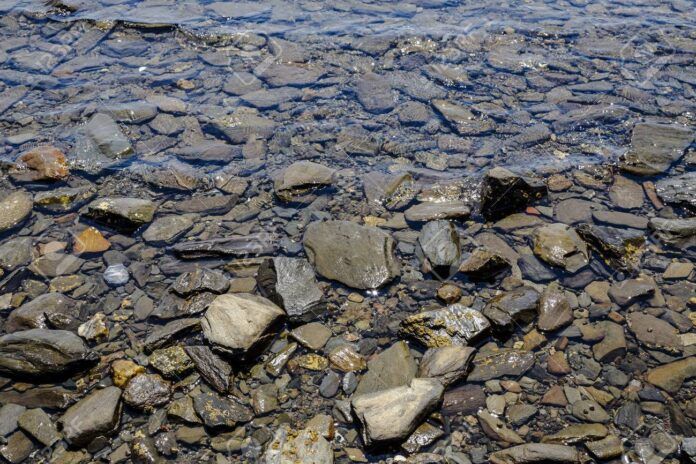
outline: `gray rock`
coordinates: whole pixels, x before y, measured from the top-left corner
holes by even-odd
[[[494,440],[507,443],[516,444],[521,444],[525,442],[516,432],[506,426],[506,425],[503,421],[486,410],[482,410],[477,413],[479,423],[485,434]]]
[[[631,270],[637,267],[645,240],[643,232],[589,224],[585,223],[576,227],[577,233],[596,251],[611,265],[616,268],[626,270]]]
[[[620,163],[620,169],[638,175],[654,175],[666,172],[669,168],[683,156],[684,152],[694,139],[694,134],[689,128],[681,126],[652,123],[639,123],[634,126],[630,148]]]
[[[112,118],[118,122],[122,122],[132,124],[141,124],[153,118],[157,115],[157,108],[154,104],[143,101],[132,101],[123,103],[111,104],[104,107],[104,111],[109,114]]]
[[[271,330],[276,323],[285,315],[284,311],[268,299],[250,294],[241,293],[219,295],[210,305],[201,321],[204,337],[218,349],[233,354],[245,354],[260,345],[269,340],[272,335]]]
[[[0,437],[5,437],[18,429],[18,418],[26,411],[26,407],[17,404],[9,403],[0,407]]]
[[[229,388],[230,376],[232,373],[232,369],[231,365],[218,356],[207,346],[186,346],[184,349],[193,362],[196,368],[201,375],[213,388],[222,393],[226,393]]]
[[[625,317],[629,328],[640,342],[650,349],[655,349],[667,351],[677,354],[681,352],[683,348],[683,344],[679,334],[679,330],[667,322],[650,314],[639,312],[631,312]]]
[[[617,207],[624,209],[632,209],[639,208],[643,205],[645,196],[641,185],[623,176],[615,176],[614,182],[609,191],[609,198]]]
[[[51,418],[48,414],[41,409],[28,409],[18,417],[18,423],[19,427],[45,446],[49,447],[62,438]]]
[[[412,222],[425,222],[444,219],[459,220],[464,220],[470,217],[471,211],[469,207],[464,202],[451,201],[449,202],[424,202],[413,206],[406,210],[404,214],[407,221]]]
[[[261,117],[256,114],[248,112],[239,111],[234,113],[213,121],[211,123],[212,128],[222,134],[233,144],[240,144],[244,143],[249,139],[254,139],[258,138],[265,139],[269,138],[275,131],[277,124],[273,121],[269,119]]]
[[[484,247],[475,249],[461,264],[459,268],[459,272],[464,273],[471,281],[488,281],[493,280],[501,275],[511,267],[510,262],[502,255]]]
[[[299,161],[290,165],[275,178],[274,185],[275,194],[282,200],[287,202],[294,201],[318,188],[328,186],[332,184],[335,170],[314,162],[306,161]]]
[[[47,278],[51,278],[59,276],[75,274],[81,267],[84,263],[84,259],[75,256],[71,254],[53,253],[47,253],[35,259],[28,268],[37,275]]]
[[[612,284],[608,293],[612,300],[621,306],[628,306],[636,302],[647,298],[653,295],[656,290],[655,282],[650,278],[646,276],[641,276],[634,279],[628,279]]]
[[[379,204],[391,211],[400,211],[409,205],[415,198],[419,190],[413,177],[410,173],[385,174],[379,171],[373,171],[363,176],[363,188],[366,199],[371,204]]]
[[[144,342],[144,348],[148,353],[156,349],[168,346],[177,338],[187,333],[200,328],[200,323],[198,318],[186,318],[172,321],[163,326],[156,327],[149,333]]]
[[[0,200],[0,233],[13,229],[23,223],[31,214],[33,206],[33,200],[31,195],[22,190],[18,190],[5,195]]]
[[[490,320],[497,329],[506,331],[514,329],[513,323],[526,324],[532,321],[537,314],[540,300],[540,295],[533,287],[523,286],[496,296],[489,301],[483,311],[483,315]]]
[[[118,125],[109,115],[102,113],[96,113],[80,130],[74,150],[74,165],[78,169],[95,174],[106,168],[113,166],[121,159],[128,157],[133,153],[133,147]]]
[[[597,323],[597,329],[605,334],[601,341],[593,345],[593,352],[595,360],[602,362],[610,362],[625,354],[627,346],[623,328],[622,326],[610,321],[601,321]]]
[[[427,349],[420,363],[418,373],[418,377],[436,378],[446,387],[456,382],[464,377],[468,369],[470,363],[476,350],[470,347],[454,346]]]
[[[261,459],[261,464],[333,464],[334,460],[334,456],[332,446],[325,438],[314,431],[308,428],[295,433],[286,426],[281,426],[266,446],[265,452]]]
[[[354,412],[361,425],[363,441],[369,446],[378,443],[399,442],[405,440],[416,428],[424,418],[429,413],[435,408],[442,398],[444,388],[438,380],[432,379],[416,379],[411,380],[409,384],[388,389],[377,392],[354,396],[351,402]]]
[[[189,241],[175,244],[171,249],[178,256],[183,259],[194,259],[224,257],[241,257],[246,258],[254,256],[261,256],[270,254],[276,251],[275,238],[273,235],[265,233],[259,233],[257,234],[249,234],[245,236],[231,236],[199,241]]]
[[[569,324],[573,321],[573,312],[567,297],[560,286],[556,283],[551,283],[542,293],[538,308],[539,314],[539,318],[537,324],[539,329],[545,331],[555,331]]]
[[[594,400],[581,400],[572,404],[572,414],[577,418],[583,421],[595,423],[605,423],[609,422],[610,418],[609,414]]]
[[[383,113],[391,111],[395,105],[395,96],[392,89],[391,84],[387,78],[373,73],[368,73],[358,78],[355,87],[355,92],[358,100],[369,113]]]
[[[469,342],[475,341],[488,333],[490,327],[490,323],[483,314],[476,310],[460,304],[454,304],[443,309],[427,311],[412,315],[403,320],[400,327],[400,332],[404,335],[412,337],[424,345],[430,348],[456,345],[467,346]]]
[[[1,245],[0,246],[0,268],[6,271],[11,271],[27,264],[31,261],[32,253],[32,237],[17,237],[9,240]]]
[[[446,100],[436,99],[431,102],[434,108],[452,127],[458,134],[464,136],[481,135],[492,131],[495,125],[492,120],[475,116],[469,109],[464,106],[459,105]]]
[[[282,87],[274,89],[261,89],[242,95],[241,100],[248,105],[263,110],[268,110],[276,107],[284,103],[300,100],[302,98],[303,92],[298,89],[290,87]]]
[[[656,182],[655,187],[658,196],[666,203],[671,205],[684,207],[688,209],[692,212],[696,212],[696,172],[688,172],[679,176],[674,176],[666,177]]]
[[[651,218],[649,224],[649,228],[655,232],[659,239],[668,244],[680,248],[696,248],[696,216],[695,218],[677,219]]]
[[[514,213],[522,211],[534,201],[543,198],[547,193],[547,189],[544,184],[536,180],[520,176],[502,167],[497,167],[488,171],[484,177],[481,192],[481,213],[487,221],[496,221]]]
[[[362,377],[355,391],[357,395],[376,392],[378,391],[408,384],[416,375],[417,369],[416,363],[412,356],[407,344],[403,341],[399,341],[377,355],[372,357],[368,362],[368,370]]]
[[[0,446],[0,455],[6,460],[12,464],[19,464],[25,461],[35,450],[35,446],[31,438],[21,431],[18,431],[8,437],[6,444]]]
[[[304,67],[290,65],[278,63],[274,63],[269,66],[258,66],[255,74],[269,85],[273,87],[281,87],[285,86],[302,87],[315,83],[324,73],[324,70],[320,68]]]
[[[38,328],[43,329],[55,328],[65,330],[76,329],[79,324],[80,306],[77,301],[62,294],[54,292],[51,292],[37,297],[11,312],[6,321],[4,328],[8,333]]]
[[[62,330],[33,329],[11,333],[0,337],[0,372],[11,377],[21,376],[34,377],[40,377],[65,374],[88,367],[96,362],[98,357],[95,353],[89,350],[80,337],[71,332]]]
[[[81,207],[94,197],[96,190],[91,186],[82,186],[80,187],[61,187],[45,191],[37,192],[34,197],[34,205],[39,209],[48,211],[54,213],[63,213],[73,211]]]
[[[256,278],[258,287],[262,295],[266,297],[284,309],[290,319],[296,321],[309,321],[321,315],[326,309],[323,293],[319,285],[311,265],[306,259],[300,258],[276,257],[264,260],[258,270]]]
[[[448,269],[452,266],[458,263],[461,254],[460,241],[459,236],[454,226],[450,221],[442,220],[427,222],[421,230],[418,241],[423,254],[435,269],[439,269],[443,268]]]
[[[469,382],[482,382],[503,377],[519,377],[529,370],[534,364],[535,358],[534,353],[528,351],[503,349],[499,351],[488,353],[479,353],[475,358],[473,362],[474,366],[467,379]]]
[[[645,229],[648,227],[649,219],[643,216],[634,215],[634,214],[615,211],[594,211],[592,215],[595,221],[604,224],[619,227],[624,227],[638,229]]]
[[[172,215],[160,217],[154,220],[143,233],[143,240],[154,245],[162,245],[174,243],[182,236],[193,227],[195,221],[197,216],[193,214],[184,214],[180,215]]]
[[[123,393],[123,399],[125,403],[135,408],[147,411],[152,411],[156,406],[160,406],[167,403],[171,397],[171,384],[158,375],[141,373],[130,379]]]
[[[130,277],[129,271],[123,264],[119,263],[120,264],[114,264],[107,267],[104,272],[103,277],[107,284],[114,286],[120,286],[125,284],[129,281]]]
[[[249,408],[232,399],[211,392],[209,393],[201,393],[193,395],[193,399],[195,411],[203,421],[205,425],[211,428],[232,428],[237,424],[251,421],[253,418],[253,413]]]
[[[394,253],[396,243],[389,234],[373,227],[363,226],[347,221],[329,221],[327,222],[314,222],[307,227],[303,241],[307,256],[319,274],[326,278],[338,281],[348,286],[360,289],[374,289],[383,285],[400,275],[401,267]]]
[[[218,271],[200,267],[192,271],[183,273],[176,279],[171,288],[172,291],[183,297],[187,297],[202,292],[210,292],[218,294],[224,293],[229,289],[230,285],[229,279],[225,275]]]
[[[567,225],[559,223],[554,223],[535,229],[533,236],[533,249],[535,254],[544,261],[554,266],[562,267],[570,272],[574,272],[587,265],[589,258],[587,247],[585,243],[575,231]]]
[[[132,232],[145,224],[152,222],[157,206],[153,201],[143,199],[124,197],[103,197],[95,200],[86,207],[85,216],[98,222],[125,232]]]
[[[577,464],[581,462],[581,454],[575,447],[562,445],[535,443],[528,443],[498,451],[491,454],[489,458],[492,464],[531,464],[552,463]]]

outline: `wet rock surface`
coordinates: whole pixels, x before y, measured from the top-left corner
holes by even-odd
[[[0,2],[0,436],[0,461],[15,463],[338,463],[601,463],[674,464],[696,460],[695,222],[694,65],[693,4],[685,1],[460,2],[433,0],[412,3],[350,0],[319,5],[312,2],[25,2]]]

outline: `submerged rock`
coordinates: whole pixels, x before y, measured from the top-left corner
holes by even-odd
[[[470,347],[464,347],[455,345],[444,347],[428,349],[423,356],[420,363],[417,377],[435,378],[439,380],[445,387],[451,385],[464,377],[476,350]]]
[[[256,278],[259,289],[264,296],[283,308],[291,320],[300,321],[309,321],[321,315],[325,309],[323,292],[319,286],[313,270],[309,262],[302,258],[275,257],[265,260],[259,268]]]
[[[441,220],[426,223],[423,227],[418,238],[420,249],[429,262],[432,267],[437,270],[444,270],[446,274],[450,267],[458,263],[461,253],[459,236],[454,226],[450,221]]]
[[[39,209],[48,211],[54,213],[59,213],[68,212],[76,210],[84,205],[93,198],[96,193],[95,189],[90,186],[82,186],[80,187],[61,187],[45,191],[37,192],[34,197],[34,205]]]
[[[171,288],[172,291],[183,297],[187,297],[202,292],[210,292],[218,294],[226,293],[230,285],[229,279],[225,277],[225,275],[218,271],[200,267],[190,272],[185,272],[176,279]]]
[[[465,346],[485,335],[490,328],[490,322],[481,312],[460,304],[454,304],[443,309],[427,311],[412,315],[403,320],[400,327],[400,331],[403,335],[412,337],[424,345],[430,348],[458,345]]]
[[[378,229],[345,221],[329,221],[327,222],[314,222],[307,227],[303,241],[308,258],[319,274],[326,278],[338,281],[350,287],[362,289],[372,289],[380,287],[400,275],[400,265],[394,254],[396,244],[389,234]]]
[[[683,156],[684,152],[694,139],[694,134],[689,128],[681,126],[652,123],[639,123],[634,126],[630,148],[620,163],[620,169],[638,175],[654,175],[666,172],[669,168]]]
[[[671,205],[684,207],[688,209],[692,212],[696,212],[696,172],[689,172],[678,176],[672,176],[661,179],[655,185],[655,189],[660,198],[666,203]]]
[[[154,245],[162,245],[174,243],[189,230],[192,228],[197,217],[195,214],[184,214],[180,215],[172,215],[160,217],[154,220],[143,233],[143,240]]]
[[[17,190],[5,195],[0,200],[0,233],[13,229],[23,223],[31,214],[33,206],[33,200],[31,195],[21,190]]]
[[[399,386],[406,385],[416,376],[417,370],[416,362],[411,353],[407,344],[403,340],[395,343],[389,348],[374,356],[368,362],[368,370],[362,377],[355,391],[355,395],[370,393]]]
[[[106,225],[125,232],[132,232],[145,224],[152,222],[157,206],[153,201],[143,199],[124,197],[105,197],[95,200],[89,204],[84,215],[89,218]]]
[[[575,272],[588,264],[589,256],[586,244],[574,230],[565,224],[559,223],[554,223],[538,228],[534,232],[533,237],[534,253],[544,261],[552,265],[564,268],[566,271]]]
[[[319,188],[331,185],[333,182],[334,170],[320,164],[308,161],[299,161],[294,163],[281,172],[275,179],[274,186],[276,196],[286,202],[297,201],[303,196]]]
[[[171,248],[174,253],[181,258],[186,259],[196,259],[218,257],[240,257],[261,256],[270,254],[276,251],[275,238],[272,234],[260,233],[258,234],[251,234],[244,236],[232,236],[199,241],[188,241],[176,244]]]
[[[459,268],[459,272],[464,273],[471,281],[490,281],[501,275],[511,267],[509,261],[502,255],[487,248],[478,248],[472,252],[461,264]]]
[[[285,315],[284,311],[269,300],[259,296],[241,293],[242,294],[226,294],[218,296],[210,305],[201,321],[204,337],[219,350],[233,354],[246,355],[254,348],[269,340],[272,335],[271,328]]]
[[[678,219],[650,218],[649,228],[657,233],[659,239],[668,244],[678,248],[696,248],[696,218]]]
[[[667,322],[652,315],[641,312],[631,312],[626,317],[627,324],[638,340],[648,348],[662,350],[674,353],[679,353],[683,348],[683,344],[679,335],[679,330]]]
[[[196,412],[206,426],[213,428],[230,428],[235,426],[235,424],[248,422],[253,419],[253,414],[251,410],[237,401],[217,394],[212,392],[206,392],[193,395],[193,403]]]
[[[74,164],[78,169],[95,174],[118,163],[122,159],[130,156],[133,152],[133,148],[129,140],[123,133],[116,122],[109,115],[102,113],[96,113],[80,130],[74,150]]]
[[[573,312],[569,301],[562,289],[557,283],[551,283],[542,293],[538,308],[539,316],[537,324],[540,330],[549,332],[557,330],[569,324],[573,321]]]
[[[410,384],[376,392],[354,396],[351,402],[354,412],[361,425],[363,441],[369,446],[379,443],[404,441],[416,428],[428,413],[432,411],[442,398],[444,388],[438,380],[432,379],[413,379]]]
[[[543,198],[547,192],[546,186],[541,182],[515,174],[503,167],[496,167],[487,172],[484,178],[481,193],[481,213],[487,221],[496,221],[514,213],[522,211],[534,201]]]
[[[645,242],[645,237],[642,232],[603,226],[598,226],[591,224],[582,224],[576,227],[577,233],[595,250],[599,253],[610,266],[621,269],[628,270],[636,268]]]
[[[142,373],[134,376],[127,384],[123,393],[123,400],[129,405],[135,408],[147,411],[151,411],[156,407],[167,403],[171,396],[171,386],[169,382],[165,380],[157,374],[150,374]]]
[[[420,203],[411,207],[404,212],[405,219],[410,222],[424,222],[438,220],[464,220],[470,217],[471,211],[469,207],[465,203],[456,201],[450,201],[448,202],[426,202]]]
[[[64,437],[69,444],[82,447],[86,446],[96,438],[100,436],[106,436],[114,432],[120,423],[121,411],[121,390],[114,386],[94,390],[87,396],[69,408],[60,419]]]
[[[17,332],[0,337],[0,372],[9,376],[43,377],[53,375],[62,375],[86,368],[95,363],[97,359],[96,353],[90,351],[81,338],[71,332],[62,330],[32,329]]]
[[[479,353],[473,361],[474,367],[466,379],[471,382],[484,382],[489,380],[507,376],[518,377],[522,375],[530,369],[534,364],[535,358],[534,353],[528,351],[516,350],[505,350],[489,353]]]
[[[538,443],[528,443],[495,452],[490,455],[490,460],[492,464],[530,464],[553,463],[576,464],[581,462],[581,455],[575,447],[570,446]]]
[[[523,286],[507,292],[503,293],[492,298],[483,310],[483,315],[490,320],[497,329],[508,331],[513,329],[513,323],[526,324],[532,321],[537,314],[540,298],[539,292],[532,288],[527,286]]]
[[[232,369],[231,365],[217,355],[208,346],[187,346],[184,348],[186,353],[191,359],[194,365],[203,378],[214,388],[219,392],[224,393],[228,391]]]
[[[4,328],[8,333],[22,330],[37,329],[60,329],[65,330],[76,329],[79,324],[80,306],[76,300],[56,292],[51,292],[37,297],[13,311],[7,318]]]

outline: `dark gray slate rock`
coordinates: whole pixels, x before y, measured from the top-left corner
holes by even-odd
[[[168,402],[172,393],[170,383],[157,374],[151,374],[141,373],[130,379],[123,393],[123,400],[129,405],[135,408],[147,411],[152,411],[156,406],[160,406]]]
[[[173,284],[171,290],[179,295],[184,297],[203,292],[210,292],[220,294],[226,292],[230,285],[229,279],[221,272],[205,268],[199,268],[190,272],[185,272],[178,277]]]
[[[481,193],[481,214],[489,221],[496,221],[514,213],[522,211],[534,201],[541,199],[547,194],[547,188],[543,183],[533,179],[520,176],[502,167],[496,167],[487,172],[484,178]]]
[[[418,241],[421,250],[425,258],[427,258],[431,265],[435,269],[448,269],[452,266],[458,263],[461,255],[461,248],[459,236],[454,225],[450,221],[442,220],[427,222],[421,230]]]
[[[150,223],[153,219],[157,206],[154,202],[145,199],[125,197],[103,197],[95,200],[86,207],[87,209],[84,216],[121,231],[128,232],[132,232],[145,224]]]
[[[251,234],[244,236],[235,236],[219,238],[201,241],[189,241],[176,244],[171,249],[177,256],[183,259],[195,259],[221,257],[242,257],[259,256],[271,254],[276,250],[275,241],[271,234]]]
[[[464,273],[471,281],[490,281],[500,276],[511,267],[510,262],[502,255],[485,247],[481,247],[474,250],[461,264],[459,268],[459,272]]]
[[[658,196],[666,203],[671,205],[684,207],[688,209],[692,212],[696,212],[696,171],[677,176],[667,177],[656,182],[655,186]]]
[[[545,331],[555,331],[569,324],[573,321],[573,312],[568,299],[560,286],[556,283],[551,283],[544,291],[541,296],[538,307],[539,317],[537,324],[539,329]]]
[[[471,382],[482,382],[503,377],[519,377],[529,370],[534,364],[535,358],[533,353],[529,351],[524,351],[503,349],[499,351],[490,353],[479,353],[473,361],[474,367],[466,379]]]
[[[550,463],[577,464],[581,462],[581,454],[575,447],[571,446],[539,443],[527,443],[492,453],[489,458],[492,464],[533,464]]]
[[[514,323],[526,324],[532,321],[536,317],[538,309],[540,297],[539,292],[530,287],[523,286],[513,290],[503,293],[492,298],[483,310],[483,315],[490,320],[497,329],[502,330],[512,330]]]
[[[442,219],[463,220],[469,218],[471,211],[469,207],[464,202],[452,201],[450,202],[426,202],[420,203],[411,207],[405,211],[405,219],[410,222],[424,222]]]
[[[656,232],[657,236],[664,242],[670,245],[680,248],[696,248],[696,216],[695,218],[677,219],[651,218],[649,224],[650,229]]]
[[[456,345],[467,346],[469,342],[474,341],[487,334],[490,327],[490,322],[481,312],[460,304],[454,304],[442,309],[422,312],[408,317],[401,322],[400,333],[414,338],[424,345],[431,348]]]
[[[162,217],[155,219],[143,233],[143,240],[154,245],[161,245],[170,244],[178,240],[184,234],[193,227],[195,221],[197,216],[193,214],[185,214],[181,215],[171,215]]]
[[[40,408],[26,410],[18,419],[18,423],[19,427],[30,435],[44,446],[51,446],[62,438],[57,429],[50,416]]]
[[[605,262],[618,269],[629,270],[636,268],[637,266],[645,239],[643,232],[631,229],[620,229],[612,227],[600,226],[592,224],[582,224],[576,227],[577,233],[596,251],[604,258]]]
[[[186,346],[184,349],[193,362],[196,368],[201,375],[213,388],[222,393],[226,393],[229,388],[230,376],[232,372],[231,365],[218,356],[207,346]]]
[[[355,91],[358,100],[369,113],[383,113],[391,111],[395,105],[395,96],[392,89],[391,84],[387,78],[373,73],[367,73],[358,79],[355,86]]]
[[[59,293],[53,292],[41,295],[19,307],[10,313],[5,324],[4,329],[8,332],[15,332],[21,330],[27,330],[36,328],[45,329],[60,329],[65,330],[76,329],[79,324],[80,308],[80,304],[71,298]]]
[[[144,349],[149,352],[168,346],[177,338],[187,333],[200,328],[200,323],[198,318],[187,318],[172,321],[163,326],[156,327],[149,333],[144,342]]]
[[[327,222],[314,222],[307,227],[303,241],[308,258],[319,274],[326,278],[338,281],[350,287],[361,289],[372,289],[380,287],[401,274],[400,265],[394,253],[396,243],[389,234],[379,229],[345,221],[329,221]]]
[[[236,401],[219,395],[215,393],[206,393],[194,394],[193,399],[195,411],[203,421],[205,425],[211,428],[232,428],[237,424],[251,421],[253,418],[253,414],[252,410]]]
[[[38,209],[47,211],[53,213],[63,213],[76,210],[85,204],[95,196],[96,190],[91,186],[82,186],[78,187],[61,187],[36,193],[34,197],[34,204]]]
[[[0,337],[0,373],[13,377],[40,377],[65,374],[91,366],[97,361],[98,357],[95,353],[89,350],[80,337],[71,332],[62,330],[33,329],[10,334]]]
[[[123,159],[133,154],[133,147],[118,125],[109,115],[102,113],[97,113],[79,130],[76,144],[73,153],[74,158],[73,165],[78,169],[94,174],[98,173],[105,169],[113,166]]]
[[[669,125],[653,123],[639,123],[634,127],[630,148],[620,163],[620,169],[638,175],[654,175],[666,172],[669,168],[683,156],[684,152],[692,142],[694,138],[693,131],[686,127],[675,125]]]
[[[290,319],[294,321],[309,321],[321,315],[326,309],[323,293],[319,285],[311,265],[306,259],[300,258],[276,257],[264,260],[258,270],[256,278],[258,287],[262,295],[269,299],[284,309]]]

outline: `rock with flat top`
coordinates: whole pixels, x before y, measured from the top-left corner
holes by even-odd
[[[652,123],[638,123],[633,130],[630,148],[621,161],[619,166],[624,171],[638,175],[647,176],[660,174],[665,172],[682,157],[685,151],[694,139],[694,134],[692,130],[683,126]]]
[[[535,443],[529,443],[495,452],[490,455],[490,462],[493,464],[532,464],[553,463],[576,464],[581,462],[581,454],[575,447],[562,445]]]
[[[421,312],[408,317],[401,322],[400,332],[404,335],[414,338],[424,345],[431,348],[456,345],[465,346],[485,335],[490,330],[490,322],[481,312],[460,304],[454,304],[443,309]]]

